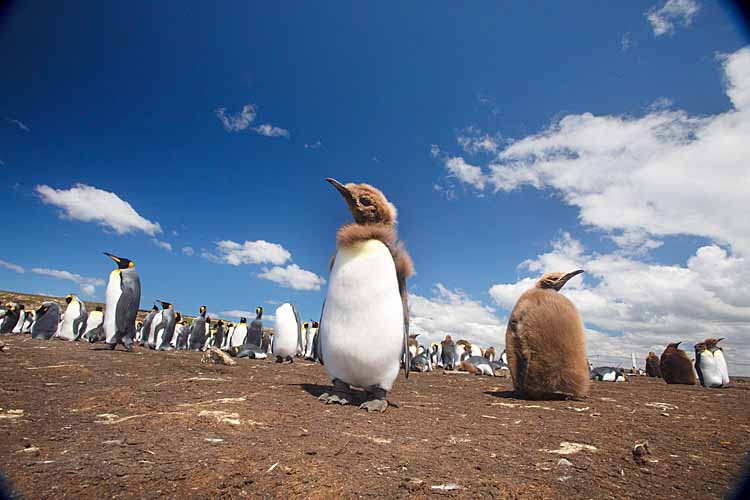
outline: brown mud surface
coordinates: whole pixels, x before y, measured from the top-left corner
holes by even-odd
[[[750,441],[750,384],[719,390],[667,385],[661,381],[638,378],[631,383],[594,383],[590,396],[582,401],[525,401],[514,398],[509,380],[461,374],[415,373],[406,381],[401,375],[389,400],[397,404],[384,414],[369,414],[355,406],[324,405],[316,399],[329,383],[323,367],[298,360],[292,366],[242,359],[233,367],[202,364],[200,352],[102,351],[100,345],[59,341],[34,341],[25,336],[2,336],[7,351],[0,353],[0,467],[26,498],[428,498],[722,498],[730,490]],[[638,466],[631,455],[635,442],[649,441],[652,462]]]

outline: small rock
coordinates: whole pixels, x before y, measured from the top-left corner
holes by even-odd
[[[645,456],[651,454],[649,447],[648,440],[640,443],[636,443],[633,448],[632,451],[633,458],[635,463],[641,465],[645,464],[647,461]]]
[[[568,460],[564,458],[560,458],[562,459],[559,459],[557,465],[560,466],[571,466],[574,464]]]
[[[201,362],[206,363],[221,364],[229,366],[233,366],[237,363],[232,358],[222,351],[215,347],[211,347],[206,351],[201,360]]]

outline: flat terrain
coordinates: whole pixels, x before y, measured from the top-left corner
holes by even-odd
[[[729,490],[750,441],[750,386],[746,383],[722,390],[666,385],[662,381],[639,378],[630,383],[595,383],[589,397],[582,401],[525,401],[514,398],[506,379],[437,372],[400,377],[390,398],[396,405],[383,414],[369,414],[353,406],[326,406],[316,399],[329,383],[322,366],[296,361],[292,366],[242,359],[233,367],[202,364],[200,352],[102,351],[98,345],[60,341],[34,341],[25,336],[2,337],[8,348],[0,356],[0,467],[26,498],[364,498],[433,497],[458,498],[722,498]],[[647,439],[652,453],[646,466],[633,463],[633,444]]]

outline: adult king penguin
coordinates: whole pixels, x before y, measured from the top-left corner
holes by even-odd
[[[35,312],[35,320],[31,327],[31,333],[32,339],[40,339],[47,340],[53,337],[59,327],[60,315],[60,307],[58,303],[53,301],[44,301]]]
[[[19,317],[14,328],[12,329],[12,333],[23,333],[23,326],[25,322],[28,315],[24,305],[20,304],[18,307]]]
[[[661,375],[667,384],[697,385],[697,380],[691,361],[686,352],[682,351],[678,347],[681,342],[669,343],[661,356],[660,361],[660,369]]]
[[[75,295],[68,294],[65,299],[67,306],[58,332],[56,337],[66,340],[73,340],[77,341],[86,330],[87,314],[87,309],[84,303]]]
[[[722,350],[717,344],[721,339],[715,339],[711,338],[694,345],[695,353],[695,368],[702,386],[709,388],[720,388],[728,385],[729,381],[726,362]]]
[[[141,329],[140,337],[137,339],[142,347],[148,343],[152,325],[155,317],[159,314],[159,310],[156,304],[154,304],[151,310],[147,315],[144,320]]]
[[[132,345],[135,332],[135,320],[139,308],[141,292],[140,280],[132,261],[126,258],[118,257],[105,252],[119,267],[110,273],[108,285],[106,291],[106,301],[104,323],[104,330],[107,347],[113,351],[120,342],[127,351],[132,351]]]
[[[12,333],[12,332],[20,318],[19,306],[14,303],[10,303],[6,305],[7,309],[0,322],[0,333],[7,334]]]
[[[241,341],[244,344],[251,344],[257,346],[262,349],[266,348],[263,341],[263,324],[262,322],[263,308],[259,306],[256,309],[256,318],[251,323],[247,331],[247,337]]]
[[[207,310],[206,306],[200,306],[199,311],[199,316],[194,319],[191,325],[187,343],[187,348],[194,351],[199,351],[203,348],[207,336],[210,335],[206,321],[207,315]]]
[[[396,235],[397,211],[381,191],[367,184],[342,184],[331,178],[325,179],[341,193],[356,223],[343,225],[337,232],[337,250],[331,261],[331,269],[326,298],[322,310],[319,333],[319,356],[333,382],[333,392],[321,395],[320,399],[328,403],[348,404],[351,400],[350,385],[362,388],[367,392],[367,400],[359,407],[371,411],[385,412],[388,405],[386,398],[397,376],[402,361],[407,377],[411,362],[407,344],[409,336],[409,315],[406,281],[413,273],[413,265],[410,257]]]
[[[294,356],[302,351],[302,328],[296,308],[291,303],[284,303],[275,310],[275,323],[274,334],[272,344],[272,350],[277,362],[293,362]]]
[[[511,313],[506,332],[506,347],[511,375],[515,389],[521,396],[532,399],[553,398],[562,396],[578,398],[587,395],[590,385],[590,379],[585,346],[585,337],[581,318],[574,304],[559,292],[569,280],[584,271],[577,270],[569,273],[556,272],[544,274],[534,287],[522,294]]]

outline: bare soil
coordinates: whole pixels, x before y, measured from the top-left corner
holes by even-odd
[[[414,373],[397,381],[389,400],[397,405],[383,414],[370,414],[353,406],[324,405],[316,399],[330,384],[323,367],[300,360],[289,366],[240,358],[234,367],[200,363],[201,352],[105,351],[98,345],[60,341],[34,341],[25,336],[2,336],[7,350],[0,353],[0,467],[26,498],[395,498],[410,497],[547,499],[552,498],[724,498],[734,483],[750,440],[750,385],[741,383],[723,390],[667,385],[660,380],[637,378],[631,383],[594,383],[590,396],[582,401],[526,401],[515,398],[509,380],[463,374]],[[647,464],[635,464],[632,453],[634,443],[648,440],[651,452]],[[582,450],[562,455],[565,446]]]

